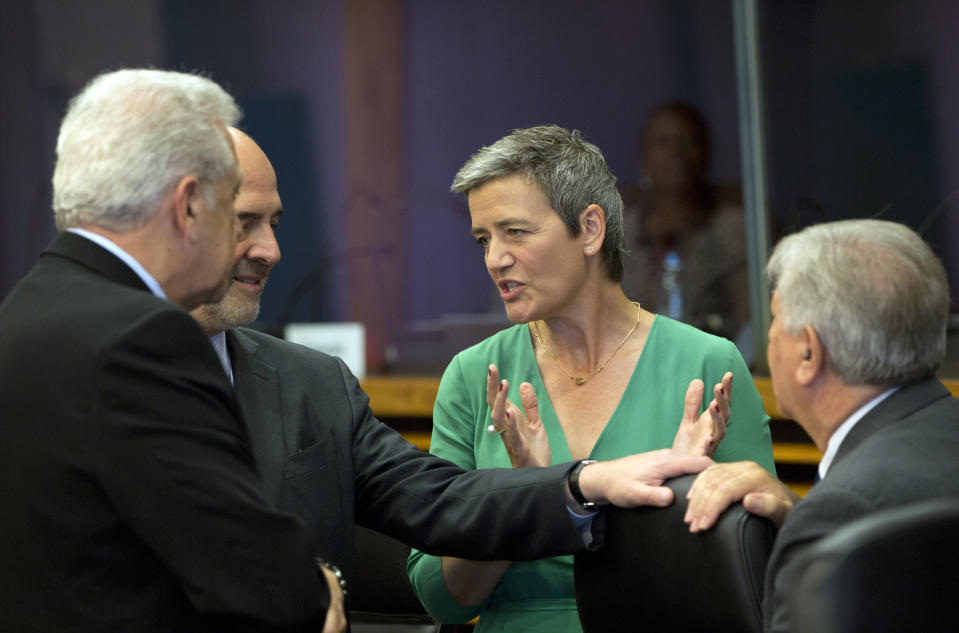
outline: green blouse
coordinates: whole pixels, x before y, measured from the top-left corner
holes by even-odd
[[[733,371],[731,414],[728,430],[714,457],[717,461],[753,460],[775,473],[767,415],[746,365],[734,344],[663,316],[656,316],[642,353],[619,403],[593,448],[589,458],[606,460],[671,446],[683,414],[685,392],[691,379],[702,378],[706,385],[702,409],[712,400],[712,386],[719,382],[726,371]],[[540,415],[549,436],[553,464],[572,461],[571,454],[541,378],[527,325],[515,325],[457,354],[443,374],[434,408],[431,452],[469,469],[511,466],[499,436],[487,432],[491,414],[485,398],[488,366],[496,363],[502,378],[509,380],[511,402],[520,404],[519,383],[529,381],[538,395]],[[512,564],[488,600],[472,607],[459,607],[447,591],[442,576],[440,558],[413,550],[408,561],[408,571],[414,590],[429,612],[441,622],[464,622],[480,615],[475,632],[527,632],[560,633],[581,631],[575,604],[571,555]]]

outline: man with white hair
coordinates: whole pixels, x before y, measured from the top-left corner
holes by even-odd
[[[247,436],[227,380],[206,337],[185,310],[223,297],[229,282],[238,229],[233,203],[241,176],[227,126],[235,125],[240,113],[232,98],[208,78],[155,70],[123,70],[98,76],[72,101],[60,128],[53,184],[57,235],[35,266],[0,305],[0,469],[0,631],[101,631],[148,632],[246,630],[253,628],[338,631],[344,629],[343,596],[333,572],[316,566],[308,533],[297,518],[276,513],[264,499]]]
[[[945,352],[949,291],[944,267],[921,237],[901,224],[877,220],[848,220],[813,226],[783,239],[776,247],[766,268],[773,289],[768,357],[774,391],[782,414],[797,420],[824,454],[817,471],[821,479],[802,500],[760,466],[749,462],[716,464],[699,475],[693,485],[686,520],[692,531],[708,530],[728,505],[741,499],[747,509],[781,525],[767,569],[763,608],[766,631],[788,631],[796,623],[788,602],[796,587],[800,553],[842,525],[867,514],[921,500],[959,496],[959,403],[934,375]]]

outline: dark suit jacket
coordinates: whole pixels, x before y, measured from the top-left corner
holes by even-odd
[[[930,498],[959,496],[959,404],[939,380],[931,378],[901,388],[864,416],[853,428],[844,440],[825,478],[813,487],[788,516],[777,536],[767,569],[764,605],[765,628],[769,631],[788,631],[794,619],[789,612],[789,598],[796,586],[797,558],[808,546],[850,521],[876,511]]]
[[[524,560],[580,550],[584,547],[567,513],[561,484],[569,465],[540,469],[464,471],[447,461],[421,451],[371,414],[368,397],[340,359],[242,327],[227,333],[237,397],[250,428],[253,449],[262,471],[269,500],[281,509],[302,515],[312,530],[317,553],[336,562],[349,577],[352,567],[354,522],[379,531],[428,552],[482,559]],[[600,528],[598,520],[593,533],[599,540]]]
[[[58,235],[37,264],[0,305],[0,513],[0,631],[141,632],[241,630],[247,625],[321,628],[329,593],[317,576],[307,532],[300,522],[272,510],[265,500],[249,447],[247,430],[238,417],[230,387],[206,337],[186,311],[151,294],[132,270],[105,249],[81,236],[65,233]]]

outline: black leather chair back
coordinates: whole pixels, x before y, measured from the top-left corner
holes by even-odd
[[[350,582],[349,589],[351,633],[437,633],[441,625],[428,615],[413,591],[405,569],[410,547],[378,532],[357,525],[356,530],[356,555],[355,576]]]
[[[882,633],[959,631],[959,499],[950,498],[921,502],[872,514],[844,526],[806,550],[797,562],[800,570],[796,589],[789,598],[797,633]]]
[[[774,536],[774,530],[769,520],[749,514],[739,502],[725,511],[713,529],[705,533],[691,534],[683,520],[687,505],[685,496],[696,475],[687,475],[666,482],[676,496],[669,508],[607,508],[604,543],[598,551],[575,555],[575,588],[578,610],[585,633],[640,631],[760,633],[762,629],[761,605],[764,574]]]

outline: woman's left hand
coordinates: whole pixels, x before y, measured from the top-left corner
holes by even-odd
[[[691,381],[686,393],[684,415],[674,440],[673,449],[676,453],[683,455],[701,455],[712,456],[725,434],[730,415],[730,404],[732,373],[727,371],[721,382],[714,385],[714,398],[705,411],[697,420],[696,415],[703,397],[704,383],[698,379]]]
[[[549,440],[538,413],[538,399],[532,385],[527,382],[521,383],[520,388],[521,401],[525,416],[507,397],[509,386],[507,379],[500,380],[496,365],[490,365],[487,382],[487,400],[491,410],[492,430],[498,432],[510,458],[512,467],[549,466],[551,462],[551,454]]]

